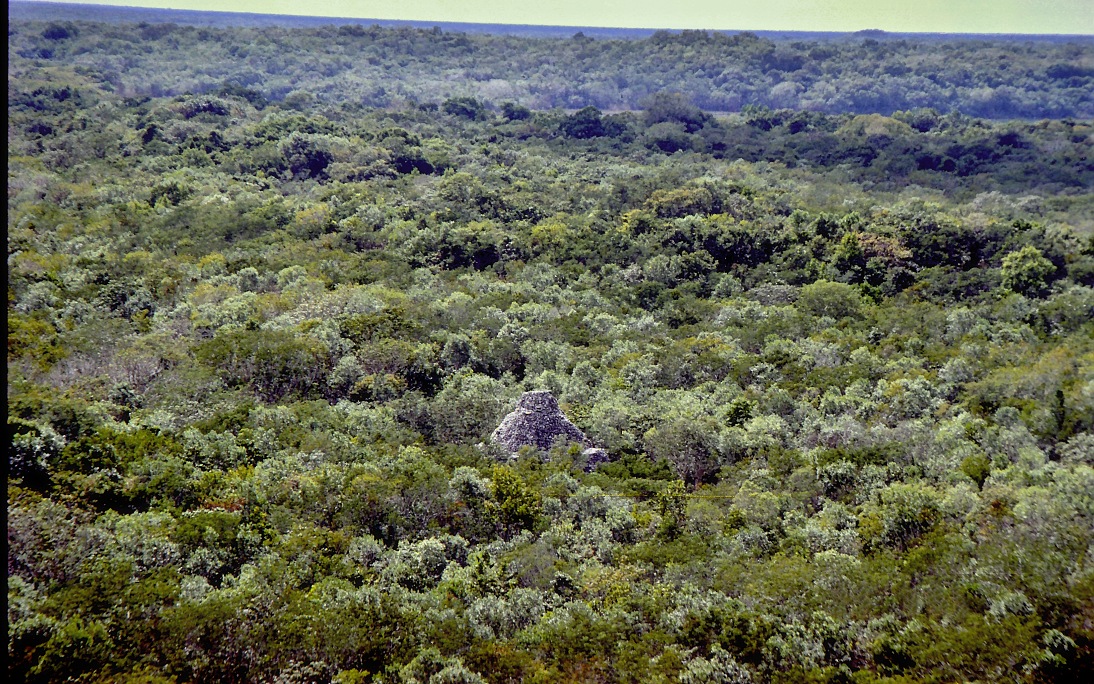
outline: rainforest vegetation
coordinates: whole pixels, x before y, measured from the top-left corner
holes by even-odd
[[[667,33],[636,41],[535,39],[382,28],[268,29],[13,21],[8,50],[8,671],[14,682],[418,682],[1082,682],[1094,667],[1094,50],[1091,43],[876,40],[774,42],[747,34]],[[564,412],[611,460],[589,470],[576,444],[507,456],[488,437],[524,390],[552,390]]]
[[[351,103],[383,108],[407,100],[431,102],[463,96],[499,103],[509,99],[534,109],[597,107],[608,111],[640,109],[647,98],[666,89],[686,94],[691,103],[707,111],[737,111],[748,105],[832,113],[883,114],[925,108],[991,118],[1094,118],[1094,41],[1089,37],[1037,42],[1012,38],[920,37],[866,33],[825,40],[776,40],[751,33],[658,32],[642,40],[593,39],[578,33],[571,38],[533,39],[509,35],[472,34],[431,29],[350,25],[305,29],[270,26],[221,28],[157,23],[25,22],[28,29],[9,32],[9,53],[20,58],[92,68],[118,95],[167,96],[208,92],[225,86],[247,92],[253,103],[267,100],[303,105],[314,99],[335,107]]]

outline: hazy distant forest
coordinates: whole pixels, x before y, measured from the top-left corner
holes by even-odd
[[[832,40],[774,40],[750,34],[658,33],[645,39],[535,38],[382,27],[219,28],[75,21],[10,21],[8,35],[8,671],[12,681],[147,684],[210,682],[434,684],[544,682],[748,683],[1089,682],[1094,656],[1094,40],[1033,41],[852,35]],[[550,389],[566,414],[610,459],[593,467],[575,443],[507,455],[488,438],[524,390]]]

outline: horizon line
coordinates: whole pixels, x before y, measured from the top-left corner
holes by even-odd
[[[579,33],[585,30],[649,33],[666,32],[670,33],[699,32],[719,34],[806,34],[830,36],[854,36],[862,33],[865,38],[873,36],[941,36],[1063,38],[1094,39],[1094,32],[1087,33],[940,31],[898,31],[876,28],[868,28],[849,30],[809,29],[706,28],[645,26],[645,27],[566,23],[551,24],[519,23],[501,20],[493,22],[341,16],[278,12],[244,11],[236,9],[202,9],[111,4],[65,0],[9,0],[9,19],[12,5],[33,6],[72,6],[95,10],[119,12],[161,12],[194,15],[212,14],[245,17],[259,17],[273,19],[282,17],[300,20],[310,20],[319,25],[334,25],[363,24],[380,26],[391,24],[430,28],[448,26],[491,27],[495,26],[534,29],[572,29]]]

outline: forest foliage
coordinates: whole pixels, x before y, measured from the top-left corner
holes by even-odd
[[[1005,37],[879,35],[867,32],[826,38],[767,37],[745,32],[661,31],[642,39],[593,39],[579,32],[571,38],[545,38],[467,33],[423,28],[350,25],[309,28],[188,26],[166,23],[35,22],[16,22],[9,34],[9,51],[23,58],[77,65],[93,71],[123,96],[166,96],[231,89],[258,104],[269,100],[302,106],[314,98],[331,105],[350,102],[378,107],[467,96],[498,104],[510,100],[534,109],[598,107],[603,110],[639,110],[648,98],[667,89],[683,93],[696,105],[707,111],[735,112],[749,106],[835,113],[882,114],[926,108],[994,119],[1091,118],[1094,114],[1094,43],[1085,35],[1045,42]]]
[[[846,41],[802,45],[694,32],[632,41],[518,39],[402,29],[235,29],[31,22],[9,28],[8,263],[8,673],[19,682],[744,682],[1081,681],[1094,665],[1094,171],[1090,46]],[[523,390],[551,389],[566,414],[611,460],[589,471],[574,444],[508,458],[486,442]]]

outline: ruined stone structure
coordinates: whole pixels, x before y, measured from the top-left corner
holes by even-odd
[[[583,446],[581,462],[586,472],[592,471],[600,464],[612,460],[607,451],[594,445],[561,411],[556,399],[550,391],[541,390],[526,392],[522,395],[515,410],[507,415],[491,436],[491,440],[500,445],[512,455],[525,446],[531,446],[545,453],[558,442],[575,442]]]
[[[531,391],[523,394],[519,400],[516,409],[505,417],[491,436],[491,440],[501,445],[511,453],[516,453],[522,446],[532,446],[543,451],[548,451],[561,435],[567,441],[579,443],[585,447],[592,446],[583,433],[561,412],[556,399],[550,391]]]
[[[611,461],[610,456],[607,451],[601,448],[592,447],[584,450],[583,453],[584,463],[583,468],[586,472],[590,472],[596,469],[599,464]]]

